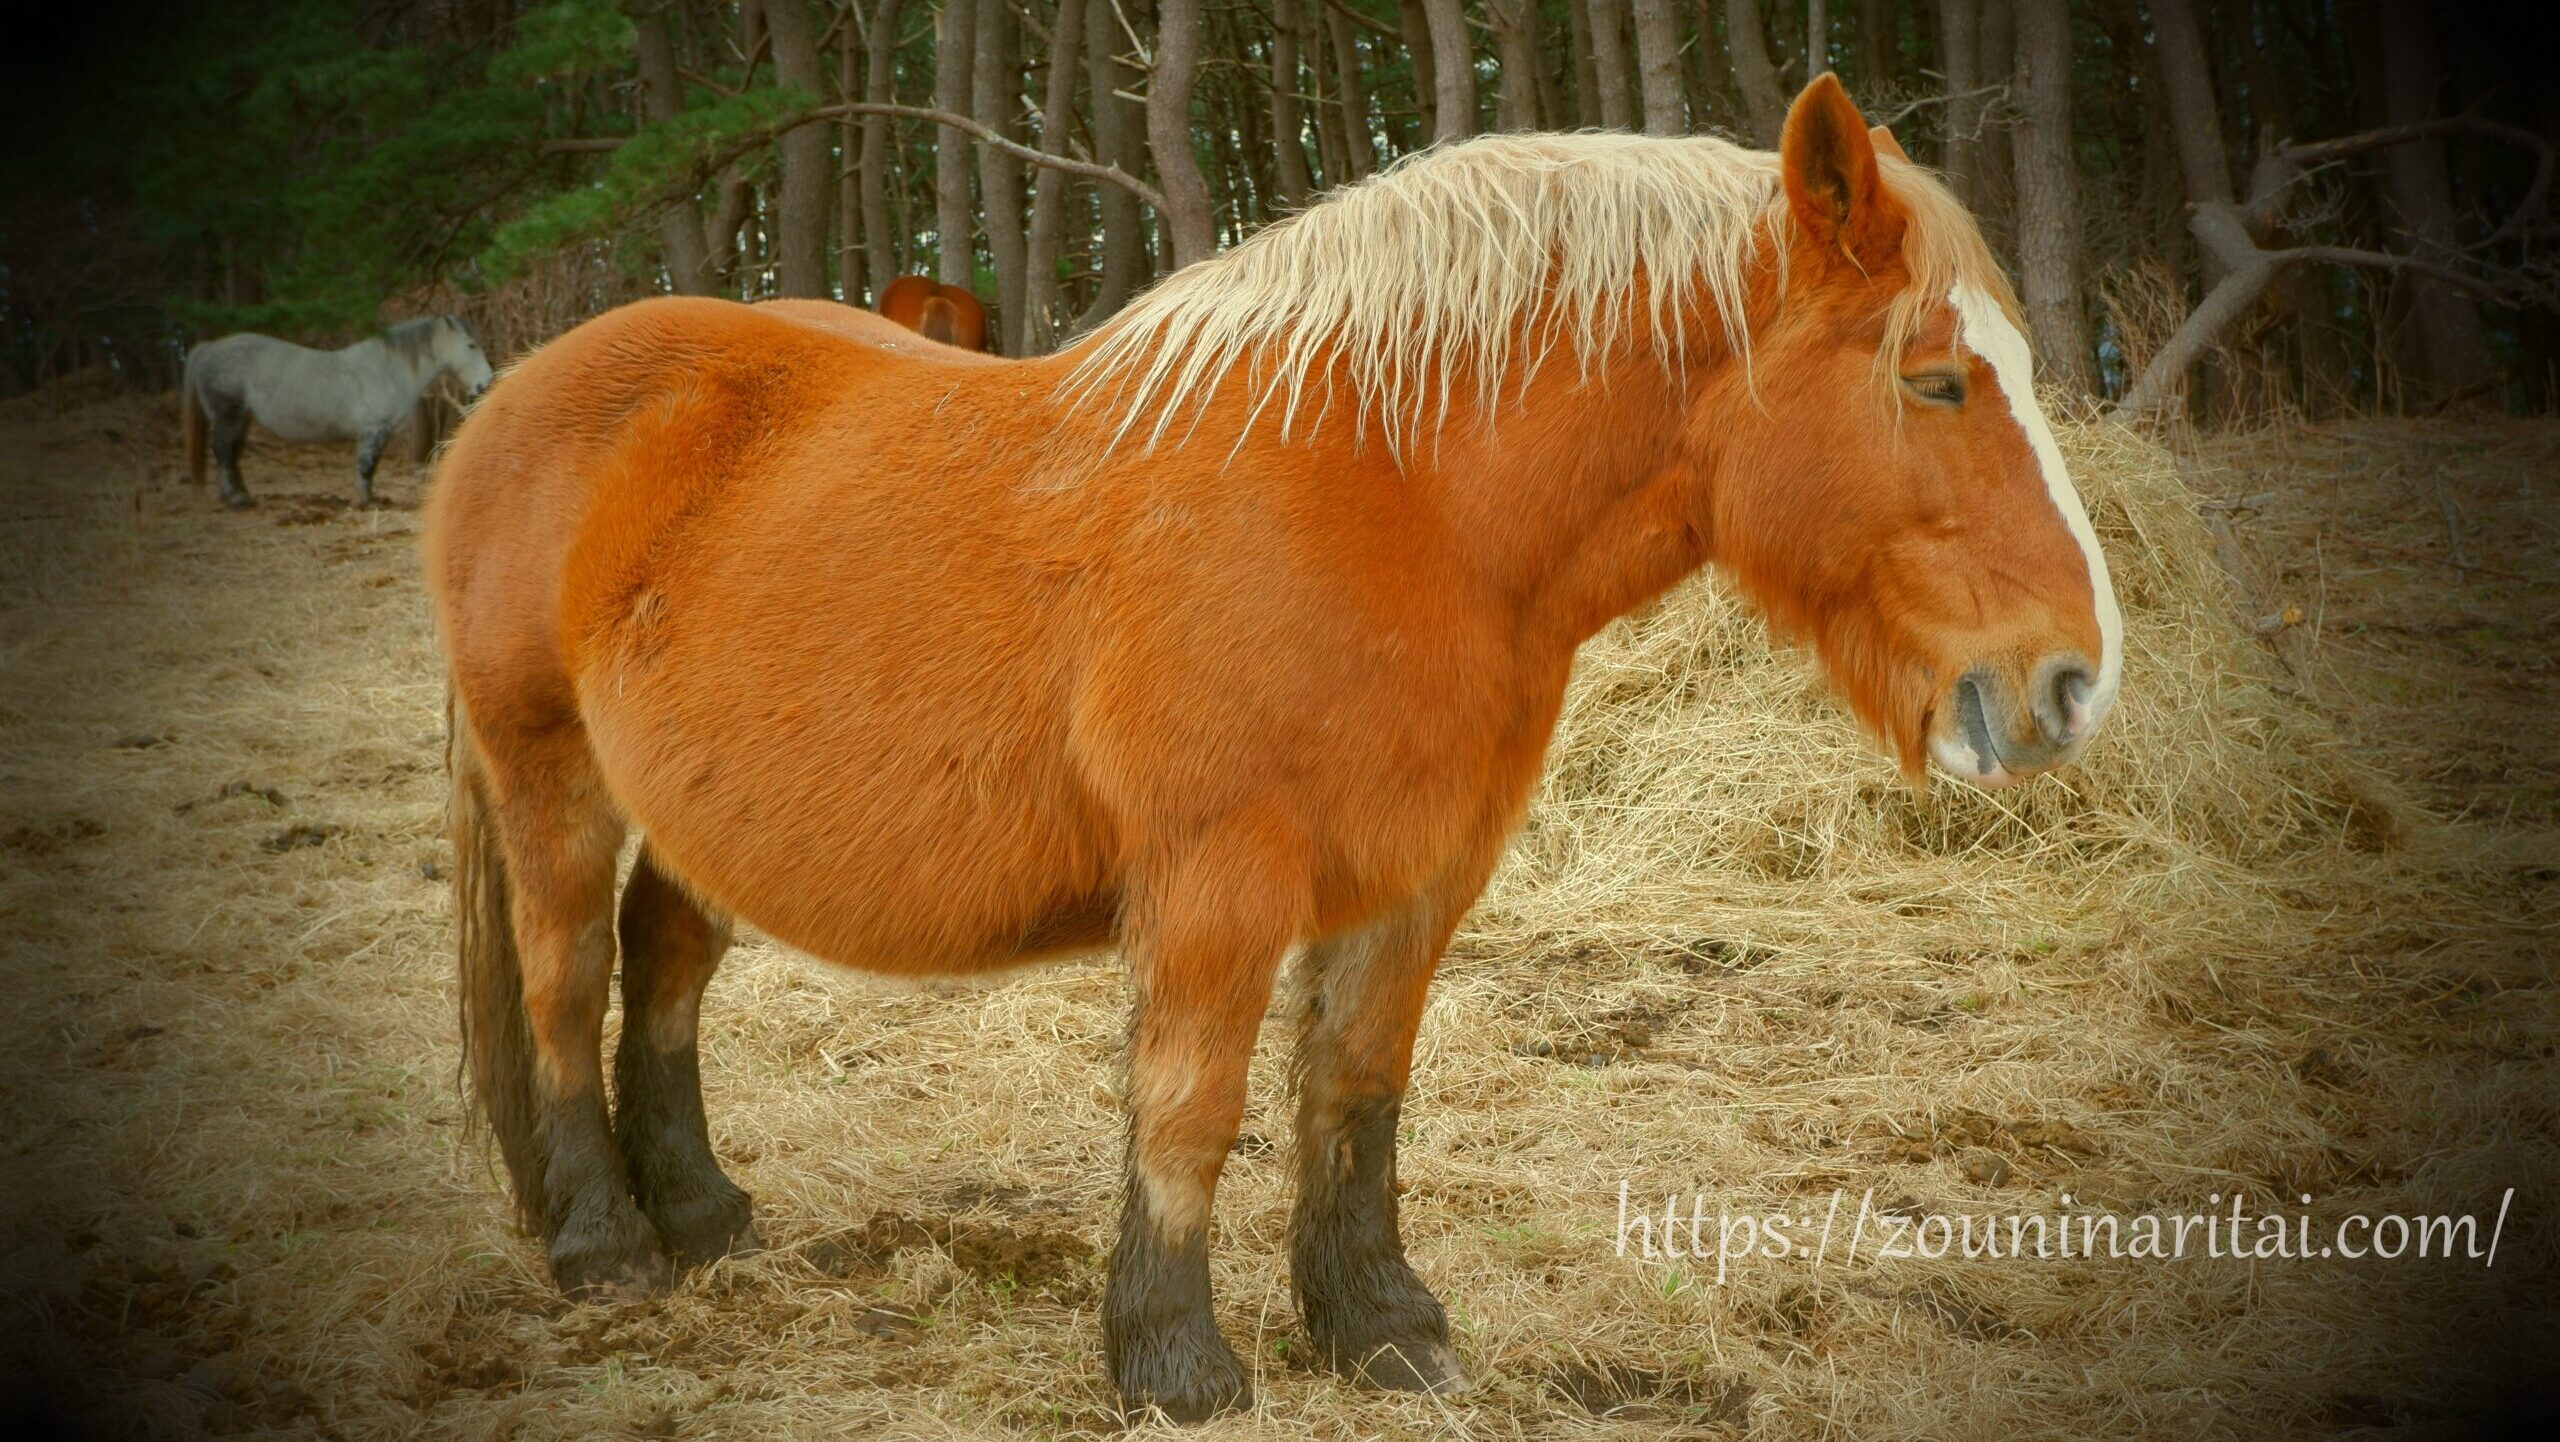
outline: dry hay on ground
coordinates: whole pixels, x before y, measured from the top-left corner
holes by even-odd
[[[2164,453],[2114,432],[2070,436],[2125,596],[2132,650],[2121,717],[2084,771],[2000,796],[1905,792],[1805,673],[1706,584],[1683,590],[1594,643],[1529,828],[1443,973],[1420,1045],[1402,1162],[1404,1228],[1484,1388],[1450,1403],[1362,1394],[1307,1370],[1284,1284],[1286,1106],[1266,1060],[1220,1205],[1220,1317],[1260,1374],[1261,1409],[1201,1436],[1304,1436],[2272,1436],[2444,1419],[2516,1350],[2516,1310],[2550,1274],[2555,1112],[2548,939],[2555,912],[2549,831],[2436,822],[2329,724],[2372,705],[2285,671],[2239,632],[2192,494]],[[757,1200],[770,1251],[699,1275],[663,1303],[615,1310],[560,1305],[457,1122],[438,774],[440,683],[412,561],[413,512],[347,512],[344,455],[252,448],[263,510],[235,517],[168,479],[162,414],[136,401],[51,419],[0,414],[0,907],[16,1036],[0,1062],[14,1197],[1,1264],[13,1303],[48,1319],[19,1341],[158,1435],[1070,1436],[1110,1430],[1094,1310],[1116,1202],[1119,972],[1092,965],[953,996],[880,991],[748,939],[713,986],[704,1044],[715,1144]],[[2236,1191],[2257,1211],[2308,1192],[2323,1223],[2345,1212],[2484,1212],[2519,1188],[2495,1273],[2431,1263],[1761,1260],[1729,1271],[1615,1254],[1619,1182],[1639,1199],[1705,1192],[1709,1208],[1818,1214],[1836,1188],[1908,1211],[2183,1210]]]

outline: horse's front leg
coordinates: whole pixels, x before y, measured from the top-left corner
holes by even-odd
[[[1435,907],[1418,898],[1355,930],[1311,946],[1300,971],[1300,1035],[1292,1068],[1298,1091],[1295,1146],[1298,1191],[1291,1223],[1292,1282],[1302,1315],[1321,1362],[1353,1380],[1396,1390],[1456,1392],[1469,1386],[1451,1344],[1445,1311],[1406,1261],[1398,1229],[1395,1147],[1411,1052],[1437,958],[1462,907]]]
[[[1137,993],[1128,1058],[1131,1123],[1122,1229],[1110,1263],[1103,1309],[1105,1356],[1123,1404],[1133,1412],[1153,1406],[1183,1424],[1252,1403],[1247,1372],[1218,1330],[1211,1302],[1208,1237],[1216,1183],[1238,1131],[1253,1046],[1282,956],[1303,930],[1309,906],[1302,848],[1246,828],[1212,840],[1162,875],[1144,881],[1126,927]]]
[[[386,424],[366,432],[360,440],[356,466],[357,478],[355,504],[360,507],[371,506],[374,502],[372,484],[379,459],[388,442],[392,427]]]

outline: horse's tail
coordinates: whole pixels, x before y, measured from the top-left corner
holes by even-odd
[[[449,828],[454,850],[454,888],[466,1126],[483,1127],[494,1137],[510,1178],[519,1222],[529,1231],[539,1231],[546,1211],[542,1177],[544,1159],[534,1081],[532,1043],[510,910],[508,875],[489,805],[487,773],[459,701],[448,687]]]
[[[196,384],[194,357],[192,353],[183,372],[180,397],[183,442],[189,479],[192,485],[201,487],[206,481],[208,422]]]

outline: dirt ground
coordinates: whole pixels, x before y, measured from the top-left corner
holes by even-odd
[[[2551,964],[2559,904],[2560,425],[2365,422],[2186,443],[2179,464],[2248,581],[2235,609],[2277,618],[2245,667],[2284,715],[2186,718],[2242,737],[2308,727],[2399,799],[2304,805],[2334,832],[2223,852],[2143,851],[2139,806],[2103,867],[2040,846],[2031,810],[1902,798],[1873,761],[1818,815],[1802,796],[1833,751],[1731,793],[1757,840],[1637,874],[1576,839],[1587,813],[1543,808],[1521,866],[1452,955],[1423,1032],[1402,1155],[1404,1230],[1482,1386],[1455,1400],[1367,1395],[1310,1369],[1285,1290],[1286,1110],[1272,1037],[1219,1206],[1220,1320],[1258,1375],[1259,1406],[1200,1437],[2467,1437],[2519,1406],[2550,1406],[2560,1107]],[[957,995],[872,988],[747,936],[711,989],[703,1062],[716,1149],[756,1201],[767,1251],[693,1276],[667,1300],[612,1309],[559,1302],[459,1121],[442,828],[441,685],[413,552],[423,470],[385,469],[386,509],[350,511],[346,455],[252,443],[258,510],[233,515],[179,481],[167,415],[132,398],[53,416],[22,401],[0,409],[0,1058],[0,1280],[22,1396],[95,1413],[107,1435],[337,1437],[1070,1437],[1114,1434],[1095,1313],[1117,1200],[1120,971],[1081,965]],[[1856,1260],[1649,1261],[1619,1254],[1621,1179],[1641,1207],[1702,1193],[1712,1210],[1939,1214],[2301,1207],[2321,1229],[2353,1214],[2506,1213],[2497,1262]],[[1661,898],[1657,920],[1584,925],[1524,897]],[[1594,662],[1595,687],[1644,670],[1688,707],[1720,703],[1629,644]],[[1911,853],[1913,869],[1825,868],[1840,827]],[[2085,833],[2122,767],[2048,805]],[[1805,734],[1853,745],[1807,690]],[[1556,789],[1602,762],[1566,737]],[[2177,719],[2129,717],[2128,748]]]

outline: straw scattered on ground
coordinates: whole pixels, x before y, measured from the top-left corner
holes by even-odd
[[[1808,673],[1706,582],[1627,620],[1588,649],[1535,813],[1443,973],[1421,1040],[1401,1162],[1404,1228],[1484,1387],[1452,1402],[1364,1394],[1308,1369],[1285,1289],[1286,1109],[1270,1044],[1219,1207],[1220,1319],[1259,1374],[1259,1408],[1199,1436],[2263,1437],[2453,1423],[2519,1384],[2518,1359],[2548,1354],[2560,1114],[2550,967],[2555,894],[2552,633],[2560,427],[2453,422],[2322,427],[2163,450],[2120,431],[2074,427],[2067,439],[2121,584],[2131,652],[2120,719],[2084,769],[1999,796],[1905,790]],[[23,401],[0,413],[0,995],[16,1030],[0,1061],[11,1195],[0,1237],[17,1353],[136,1432],[352,1437],[1074,1436],[1113,1432],[1094,1316],[1116,1203],[1122,975],[1108,963],[1032,974],[999,989],[887,991],[746,938],[711,990],[704,1061],[716,1148],[757,1201],[768,1251],[700,1274],[659,1304],[567,1308],[458,1125],[441,826],[440,681],[412,554],[420,471],[387,479],[393,510],[350,512],[343,453],[253,446],[260,511],[231,516],[176,481],[165,409],[129,398],[53,416]],[[1639,1203],[1819,1215],[1835,1192],[1902,1212],[2210,1211],[2209,1195],[2311,1214],[2481,1213],[2516,1188],[2497,1263],[1759,1260],[1727,1269],[1618,1254],[1620,1182]],[[2305,619],[2259,640],[2248,623],[2291,604]]]

